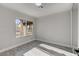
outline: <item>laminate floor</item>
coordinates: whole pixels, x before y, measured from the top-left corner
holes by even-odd
[[[72,49],[67,47],[62,46],[54,44],[52,44],[40,41],[36,40],[35,40],[33,41],[32,41],[26,44],[24,44],[15,48],[9,50],[4,52],[0,53],[0,56],[23,56],[24,53],[29,51],[30,50],[35,47],[42,48],[38,46],[41,44],[45,44],[58,48],[65,50],[72,53]],[[56,56],[60,54],[57,54],[53,51],[54,52],[52,52],[50,51],[48,52],[55,53]],[[59,55],[61,56],[65,56],[61,54]],[[44,49],[44,48],[43,47],[43,49]]]

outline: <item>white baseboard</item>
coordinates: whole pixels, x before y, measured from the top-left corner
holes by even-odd
[[[11,49],[22,45],[30,42],[34,40],[33,38],[32,40],[26,41],[16,45],[14,45],[10,47],[0,50],[0,53]]]

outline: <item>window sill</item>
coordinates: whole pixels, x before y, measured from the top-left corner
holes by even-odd
[[[29,35],[17,36],[16,37],[16,38],[27,37],[28,36],[32,36],[32,34],[27,34]]]

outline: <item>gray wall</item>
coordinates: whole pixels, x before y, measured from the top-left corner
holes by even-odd
[[[29,42],[33,40],[34,36],[30,36],[18,38],[16,40],[16,26],[15,21],[16,17],[25,17],[28,15],[23,14],[13,10],[11,10],[7,8],[0,6],[0,50],[8,48],[22,43],[25,42]]]
[[[70,47],[71,45],[71,11],[65,11],[67,12],[58,13],[53,15],[45,16],[47,17],[42,17],[37,20],[37,33],[36,36],[37,34],[37,39],[43,41],[50,43],[53,43],[61,45]]]

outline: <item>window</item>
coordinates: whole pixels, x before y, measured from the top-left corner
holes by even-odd
[[[33,29],[33,22],[34,21],[30,20],[25,21],[27,20],[17,18],[16,21],[16,37],[20,37],[32,35]]]
[[[31,21],[27,21],[27,33],[29,36],[32,32],[33,28],[33,21],[29,20]]]

